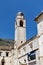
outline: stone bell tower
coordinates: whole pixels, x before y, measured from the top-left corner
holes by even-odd
[[[18,47],[19,45],[24,43],[26,40],[26,21],[24,17],[24,14],[22,12],[18,12],[16,17],[15,28],[15,40]]]

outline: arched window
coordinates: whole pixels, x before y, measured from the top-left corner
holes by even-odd
[[[2,62],[2,65],[4,65],[4,62]]]
[[[4,57],[1,62],[2,65],[4,65],[5,62]]]
[[[10,52],[6,52],[6,56],[8,57],[9,53]]]
[[[20,20],[20,26],[23,27],[23,22],[24,21]]]

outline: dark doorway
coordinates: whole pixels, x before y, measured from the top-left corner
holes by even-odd
[[[24,21],[20,20],[20,26],[23,27],[23,22]]]
[[[4,62],[2,62],[2,65],[4,65]]]
[[[2,65],[6,64],[5,63],[4,56],[1,62]]]

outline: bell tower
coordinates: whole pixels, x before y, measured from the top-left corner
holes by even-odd
[[[26,40],[26,21],[24,17],[24,14],[22,12],[18,12],[16,17],[15,28],[15,40],[17,45],[23,44]]]

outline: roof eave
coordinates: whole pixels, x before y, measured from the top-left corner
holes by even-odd
[[[39,18],[43,13],[43,11],[37,16],[35,16],[37,17],[33,20],[37,22]]]

